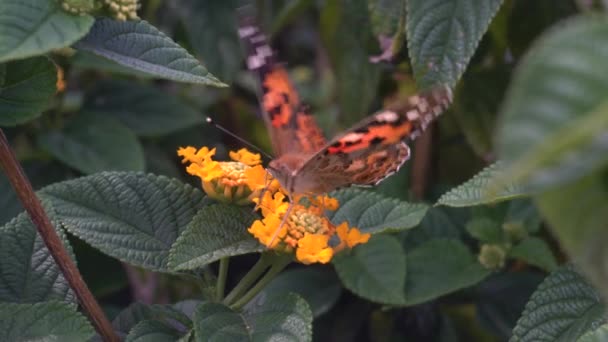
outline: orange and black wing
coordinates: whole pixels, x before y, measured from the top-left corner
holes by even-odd
[[[350,129],[330,142],[317,153],[307,160],[299,172],[313,174],[319,185],[318,192],[327,192],[342,187],[353,185],[375,185],[398,170],[403,163],[410,157],[410,151],[405,141],[414,139],[420,135],[432,121],[448,107],[452,99],[452,93],[450,88],[446,86],[440,86],[426,93],[410,97],[404,107],[398,110],[383,110],[363,120]]]
[[[276,61],[276,56],[267,41],[266,35],[248,18],[243,18],[240,23],[239,34],[247,49],[247,67],[258,76],[262,90],[260,98],[265,124],[268,130],[276,157],[289,153],[297,153],[312,154],[320,150],[326,143],[324,136],[307,106],[301,103],[297,92],[290,80],[286,69]]]

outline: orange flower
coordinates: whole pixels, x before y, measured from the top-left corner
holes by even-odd
[[[286,195],[279,191],[273,194],[267,193],[261,199],[255,200],[264,218],[253,223],[249,230],[261,243],[274,250],[289,253],[295,252],[296,260],[304,264],[319,263],[326,263],[330,261],[334,254],[347,247],[351,248],[358,244],[367,242],[371,234],[361,234],[357,228],[350,228],[346,222],[335,228],[324,214],[324,210],[336,210],[339,205],[337,199],[326,196],[320,196],[308,199],[309,206],[299,205],[299,198],[295,200],[293,204],[288,203]],[[341,242],[334,247],[329,244],[330,240],[337,232]],[[284,218],[290,204],[292,207],[288,217]]]
[[[302,264],[320,263],[324,264],[330,261],[334,253],[333,249],[328,246],[329,239],[329,235],[323,235],[306,233],[298,242],[298,247],[296,251],[296,257]]]
[[[215,148],[211,149],[204,147],[197,149],[193,147],[186,147],[178,149],[177,154],[183,158],[182,162],[191,164],[185,169],[188,173],[201,179],[203,190],[211,197],[222,202],[243,205],[251,203],[254,198],[258,197],[265,185],[260,184],[261,173],[267,173],[261,165],[250,166],[260,162],[260,158],[259,154],[254,154],[244,149],[234,152],[229,152],[234,161],[221,162],[213,160],[216,150]],[[268,183],[272,184],[273,179],[268,176],[264,176],[268,179]]]
[[[359,244],[363,244],[368,242],[371,236],[372,235],[368,233],[362,234],[359,229],[353,227],[349,227],[347,222],[343,222],[336,228],[336,232],[340,240],[340,244],[335,247],[336,251],[340,251],[346,247],[351,248]]]

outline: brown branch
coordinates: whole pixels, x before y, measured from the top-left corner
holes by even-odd
[[[414,147],[413,160],[411,172],[411,188],[414,198],[421,201],[423,199],[427,189],[429,181],[429,174],[431,171],[431,164],[433,135],[435,128],[433,124],[428,127],[428,128],[415,142]]]
[[[106,317],[92,294],[83,280],[75,264],[67,252],[44,210],[22,168],[9,145],[5,134],[0,128],[0,163],[20,200],[38,231],[50,253],[61,270],[64,276],[93,325],[103,340],[112,342],[120,340],[113,329],[111,324]]]

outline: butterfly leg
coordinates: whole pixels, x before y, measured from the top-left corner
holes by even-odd
[[[295,206],[296,202],[292,200],[291,201],[291,196],[290,199],[290,203],[284,215],[280,224],[274,233],[270,241],[267,245],[267,248],[270,248],[273,244],[279,233],[289,217],[291,213],[291,212]]]
[[[269,173],[267,170],[265,174],[264,184],[265,184],[258,198],[258,202],[254,207],[253,212],[257,211],[260,207],[261,207],[263,198],[265,194],[268,190],[272,181],[273,180],[269,177]]]

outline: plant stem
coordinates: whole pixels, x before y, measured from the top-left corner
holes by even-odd
[[[223,302],[225,305],[229,305],[235,300],[255,282],[266,270],[270,264],[271,259],[267,253],[262,253],[260,258],[257,262],[233,289],[224,299]]]
[[[233,304],[231,306],[232,309],[237,310],[241,308],[245,305],[251,300],[261,291],[265,288],[268,283],[274,279],[276,275],[286,267],[291,261],[291,257],[284,257],[280,258],[276,258],[270,269],[258,282],[258,283]]]
[[[216,301],[220,301],[223,299],[225,290],[226,281],[228,270],[229,262],[229,258],[227,257],[223,257],[225,258],[220,259],[218,276],[216,288]]]
[[[0,164],[3,168],[12,186],[53,258],[61,270],[63,275],[74,292],[80,304],[95,328],[104,341],[119,341],[111,325],[85,283],[74,262],[70,257],[57,234],[43,208],[40,201],[36,196],[31,185],[8,143],[7,138],[0,128]]]

